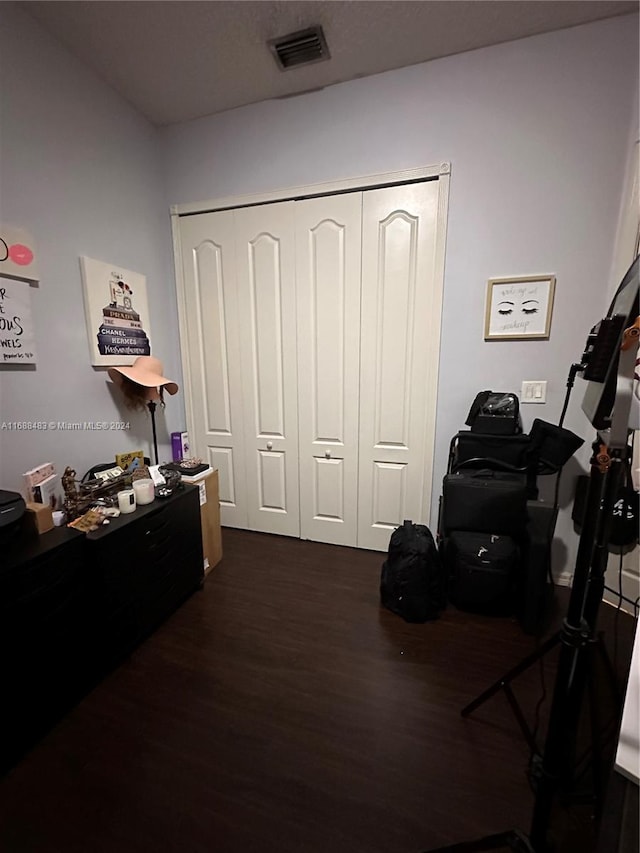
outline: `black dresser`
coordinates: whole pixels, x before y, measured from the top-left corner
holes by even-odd
[[[171,497],[138,507],[134,513],[121,516],[102,529],[85,535],[69,528],[59,528],[35,538],[13,542],[0,561],[0,676],[2,685],[0,707],[0,771],[5,771],[114,666],[121,661],[199,586],[203,579],[203,555],[198,487],[186,486]]]

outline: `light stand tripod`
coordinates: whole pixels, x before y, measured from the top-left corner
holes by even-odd
[[[591,360],[590,383],[582,407],[598,432],[594,445],[582,532],[580,538],[568,610],[560,634],[560,653],[544,751],[529,836],[513,829],[473,841],[443,847],[430,853],[469,853],[507,848],[522,853],[550,853],[549,830],[554,802],[559,789],[573,773],[575,745],[586,678],[586,654],[593,641],[593,632],[604,585],[604,574],[613,508],[626,456],[633,389],[635,358],[640,330],[638,298],[640,257],[635,260],[621,283],[607,316],[600,325],[597,335],[591,334],[582,360],[587,366]]]
[[[529,727],[511,686],[513,681],[558,646],[562,641],[562,631],[557,631],[534,652],[527,656],[517,665],[501,676],[498,680],[462,709],[461,716],[467,717],[501,690],[503,690],[532,754],[539,753],[534,734]],[[588,659],[590,664],[587,668],[588,676],[592,675],[595,653],[599,654],[608,674],[612,694],[617,707],[621,701],[614,672],[601,636],[595,632],[597,614],[603,591],[608,553],[605,540],[595,543],[591,575],[585,608],[584,617],[593,638],[588,646]],[[600,443],[598,439],[593,446],[594,455],[598,453]],[[596,487],[602,490],[602,480]],[[588,518],[583,523],[590,523]],[[595,474],[602,479],[601,474]]]
[[[602,460],[602,455],[595,451],[592,466],[583,532],[581,536],[568,611],[561,632],[561,648],[539,785],[535,804],[530,837],[534,850],[546,850],[547,834],[554,798],[560,786],[568,781],[574,769],[576,736],[585,684],[588,677],[589,647],[593,643],[596,618],[602,595],[606,565],[602,565],[602,546],[605,551],[609,536],[613,509],[623,470],[619,456]]]
[[[605,472],[598,466],[596,450],[589,485],[585,517],[576,562],[574,578],[568,610],[559,635],[546,642],[540,651],[526,659],[499,682],[463,710],[463,715],[468,714],[483,701],[504,686],[508,697],[527,740],[531,745],[531,733],[507,683],[559,642],[560,654],[548,730],[530,834],[528,838],[518,830],[510,830],[470,842],[465,842],[431,851],[437,853],[471,853],[507,848],[520,853],[543,853],[548,850],[547,835],[554,799],[560,786],[566,783],[573,770],[575,741],[586,677],[586,657],[593,642],[592,626],[588,621],[588,615],[594,622],[597,610],[597,588],[602,593],[603,581],[591,583],[590,570],[597,553],[600,561],[600,543],[607,539],[613,505],[622,466],[613,459]]]

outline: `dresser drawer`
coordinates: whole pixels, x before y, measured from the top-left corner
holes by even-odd
[[[86,579],[84,568],[83,539],[74,539],[68,545],[61,560],[58,552],[43,556],[22,567],[16,567],[0,574],[0,649],[7,649],[4,638],[10,641],[10,647],[19,642],[37,643],[51,639],[50,632],[68,623],[74,625],[79,622],[82,611],[80,603],[86,596]]]
[[[175,609],[201,582],[203,575],[202,544],[198,490],[190,487],[165,501],[156,500],[153,504],[139,508],[133,513],[119,518],[109,530],[87,535],[87,553],[91,554],[90,571],[96,605],[96,629],[102,659],[111,662],[123,656]]]

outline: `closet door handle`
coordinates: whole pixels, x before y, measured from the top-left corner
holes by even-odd
[[[330,459],[331,457],[331,452],[330,450],[326,450],[325,453],[325,457],[326,459]]]
[[[273,444],[270,440],[269,442],[267,442],[266,446],[268,451],[272,450],[273,446]]]

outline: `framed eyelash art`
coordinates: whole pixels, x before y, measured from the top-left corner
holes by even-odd
[[[549,339],[555,286],[555,275],[538,275],[523,277],[492,279],[488,281],[486,301],[484,340],[542,340]]]

